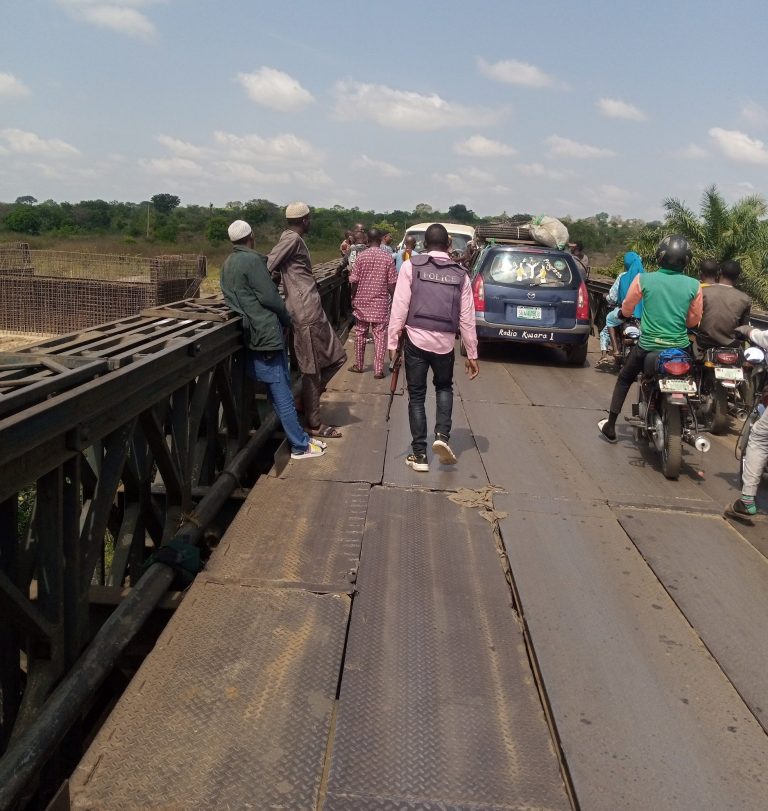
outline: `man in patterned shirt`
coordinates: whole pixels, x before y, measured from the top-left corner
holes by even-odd
[[[363,372],[367,329],[372,331],[374,343],[374,377],[378,379],[384,378],[384,365],[389,317],[390,299],[397,280],[393,255],[380,247],[382,235],[378,229],[372,228],[367,232],[368,248],[358,254],[349,277],[352,288],[353,312],[356,320],[355,333],[355,363],[349,370],[359,373]]]

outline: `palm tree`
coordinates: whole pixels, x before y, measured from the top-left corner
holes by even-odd
[[[705,189],[701,203],[701,212],[698,216],[677,198],[668,198],[663,203],[667,216],[663,226],[656,228],[648,227],[643,230],[631,249],[640,254],[647,266],[653,266],[655,247],[664,234],[679,233],[687,238],[693,250],[694,258],[690,273],[694,273],[699,260],[709,257],[722,261],[735,258],[743,268],[739,286],[752,296],[758,305],[768,309],[768,222],[765,218],[768,213],[768,203],[758,195],[747,196],[729,207],[714,185]]]

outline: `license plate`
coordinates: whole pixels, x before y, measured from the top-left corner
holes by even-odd
[[[532,320],[541,320],[542,316],[542,311],[541,307],[535,307],[517,306],[516,311],[517,317]]]
[[[714,374],[715,372],[715,378],[719,380],[743,381],[744,377],[742,368],[720,367],[715,367]]]
[[[694,381],[689,379],[682,379],[662,378],[658,381],[660,391],[664,393],[673,393],[696,394],[696,385]]]

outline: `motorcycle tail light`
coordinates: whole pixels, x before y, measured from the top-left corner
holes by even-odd
[[[721,365],[734,365],[739,361],[739,352],[720,350],[715,355],[716,362]]]
[[[590,313],[588,291],[585,282],[582,281],[579,288],[577,297],[576,316],[576,320],[590,320]]]
[[[484,284],[482,276],[479,272],[473,283],[473,293],[475,312],[485,312],[485,307]]]
[[[690,362],[682,360],[674,360],[672,361],[667,361],[663,363],[663,370],[667,373],[674,376],[680,376],[688,373],[691,368]]]

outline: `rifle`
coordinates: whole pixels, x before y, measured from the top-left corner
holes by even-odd
[[[399,338],[397,347],[394,359],[390,367],[391,376],[390,383],[390,393],[386,416],[386,423],[390,418],[390,414],[392,406],[398,383],[399,373],[402,363],[403,349],[405,332],[404,328]]]

